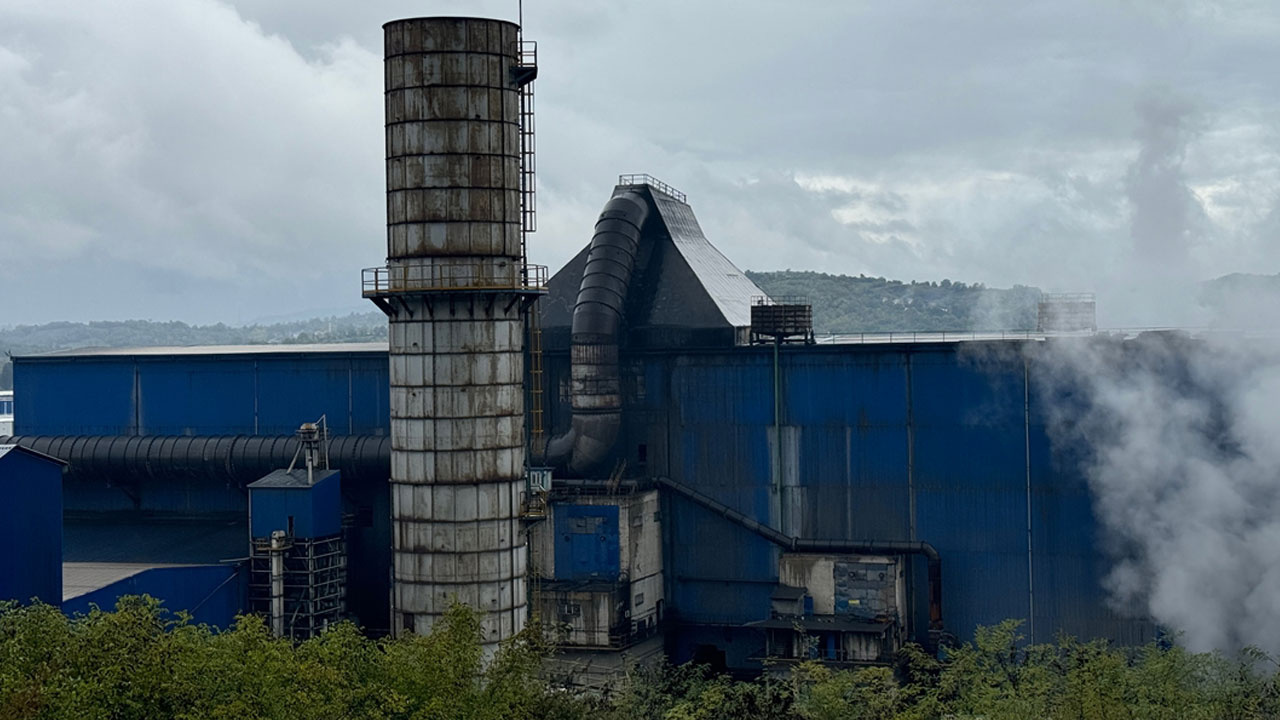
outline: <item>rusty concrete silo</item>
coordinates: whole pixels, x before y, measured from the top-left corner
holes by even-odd
[[[364,271],[364,293],[389,315],[392,449],[391,490],[393,569],[391,616],[393,633],[425,632],[455,600],[480,610],[485,643],[495,644],[519,631],[526,620],[526,550],[519,515],[525,460],[524,399],[524,308],[533,291],[523,256],[521,225],[521,86],[531,78],[530,68],[521,64],[518,25],[493,19],[440,17],[397,20],[384,25],[388,265]]]

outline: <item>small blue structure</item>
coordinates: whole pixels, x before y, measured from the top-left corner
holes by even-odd
[[[9,551],[0,554],[0,600],[15,600],[22,602],[37,600],[57,606],[62,599],[62,471],[66,463],[50,456],[14,445],[0,445],[0,493],[5,498],[0,504],[0,540]]]
[[[309,483],[307,470],[291,470],[277,470],[249,485],[250,507],[250,533],[252,538],[269,539],[273,531],[280,530],[293,537],[311,539],[337,535],[341,530],[341,510],[340,473],[336,470],[313,470],[313,482]]]
[[[250,526],[251,544],[250,553],[249,610],[269,616],[275,634],[301,640],[315,636],[346,613],[346,550],[342,529],[342,502],[339,471],[315,468],[320,459],[314,426],[305,426],[301,432],[306,468],[275,471],[249,485]]]
[[[620,571],[619,507],[615,505],[592,505],[556,504],[554,508],[557,535],[555,547],[555,580],[618,580]]]

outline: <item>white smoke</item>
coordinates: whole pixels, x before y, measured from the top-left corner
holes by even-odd
[[[1049,408],[1048,424],[1057,448],[1085,451],[1080,461],[1094,496],[1094,506],[1115,564],[1103,582],[1117,610],[1132,616],[1147,617],[1184,634],[1185,643],[1194,650],[1233,650],[1252,643],[1271,651],[1280,651],[1280,441],[1280,354],[1273,343],[1257,340],[1193,339],[1183,334],[1156,333],[1129,340],[1105,338],[1050,341],[1032,363]]]
[[[1107,337],[1051,341],[1031,351],[1052,440],[1060,455],[1078,461],[1087,476],[1113,565],[1104,583],[1117,610],[1132,616],[1149,618],[1181,634],[1191,650],[1235,650],[1250,644],[1280,652],[1280,346],[1272,339],[1219,332],[1194,338],[1184,333],[1154,333],[1126,339]],[[1196,297],[1171,299],[1159,286],[1190,288],[1202,280],[1192,260],[1205,218],[1200,202],[1188,187],[1181,166],[1199,125],[1193,108],[1182,101],[1158,100],[1140,103],[1139,152],[1124,182],[1131,211],[1132,294],[1135,302],[1162,303],[1184,324]],[[1254,317],[1280,315],[1261,297],[1235,297],[1234,305],[1253,302]],[[1212,323],[1201,309],[1200,322]]]

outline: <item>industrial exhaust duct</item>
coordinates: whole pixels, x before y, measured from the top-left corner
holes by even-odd
[[[571,401],[573,413],[569,431],[547,443],[547,460],[553,464],[566,465],[571,472],[583,474],[600,465],[614,447],[621,421],[622,403],[618,359],[621,324],[638,252],[642,229],[650,212],[648,199],[638,191],[628,191],[610,198],[597,222],[573,312],[571,331]]]

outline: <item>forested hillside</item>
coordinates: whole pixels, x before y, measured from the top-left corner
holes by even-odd
[[[905,282],[876,277],[833,275],[806,271],[748,272],[747,275],[770,296],[804,296],[813,307],[815,331],[821,333],[932,331],[1035,330],[1040,289],[1017,285],[1010,289],[991,289],[981,285],[943,280],[939,282]]]

